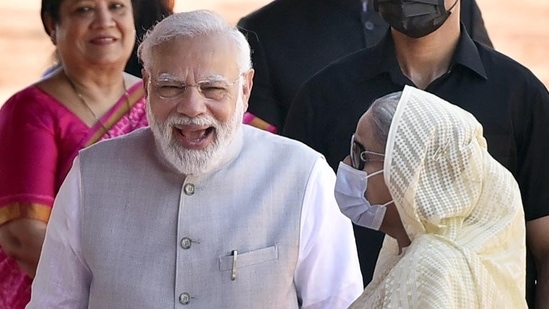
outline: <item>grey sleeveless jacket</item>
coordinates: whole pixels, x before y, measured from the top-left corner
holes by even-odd
[[[218,169],[206,175],[185,177],[168,168],[157,152],[150,129],[144,129],[106,143],[100,143],[81,152],[80,157],[82,180],[82,223],[81,236],[84,260],[92,275],[88,308],[298,308],[299,302],[293,279],[298,256],[302,201],[310,172],[320,155],[299,143],[249,127],[244,125],[229,148],[223,163]]]

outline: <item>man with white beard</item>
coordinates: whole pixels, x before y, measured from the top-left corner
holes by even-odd
[[[321,155],[300,143],[241,124],[242,117],[247,107],[254,72],[251,66],[249,47],[243,35],[217,15],[207,10],[175,14],[163,20],[147,35],[139,49],[144,65],[143,74],[148,100],[149,128],[90,147],[79,154],[56,199],[32,291],[31,308],[173,308],[186,305],[196,308],[346,308],[363,290],[351,223],[340,213],[333,194],[335,175]]]

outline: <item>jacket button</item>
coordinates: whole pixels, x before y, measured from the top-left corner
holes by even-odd
[[[179,298],[179,302],[183,305],[188,305],[190,301],[190,295],[188,293],[184,292],[185,293],[180,294]]]
[[[194,194],[195,192],[195,188],[194,184],[185,184],[184,189],[184,193],[189,196]]]
[[[190,238],[186,237],[185,237],[181,239],[180,244],[183,249],[189,249],[191,247],[192,241]]]

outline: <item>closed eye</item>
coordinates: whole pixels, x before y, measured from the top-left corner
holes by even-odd
[[[224,98],[228,91],[228,87],[226,83],[218,82],[202,82],[204,83],[199,83],[200,92],[207,98],[219,100],[223,98]]]
[[[177,96],[183,92],[185,91],[186,87],[182,85],[162,85],[157,87],[157,91],[160,96],[167,97],[173,97]]]

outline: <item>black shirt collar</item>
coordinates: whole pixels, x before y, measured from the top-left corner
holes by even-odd
[[[385,36],[377,45],[372,47],[367,60],[366,59],[367,70],[362,72],[365,79],[370,79],[381,74],[389,74],[392,80],[398,83],[407,84],[407,79],[403,75],[397,60],[395,51],[394,42],[392,38],[391,29],[389,28]],[[453,70],[456,66],[460,65],[468,69],[486,80],[487,78],[486,72],[475,44],[466,31],[462,23],[460,37],[450,64],[450,70]]]
[[[474,42],[467,32],[463,24],[461,24],[461,34],[453,56],[451,64],[449,69],[453,69],[456,65],[461,65],[473,71],[481,77],[487,80],[487,75],[483,64],[477,48]]]

